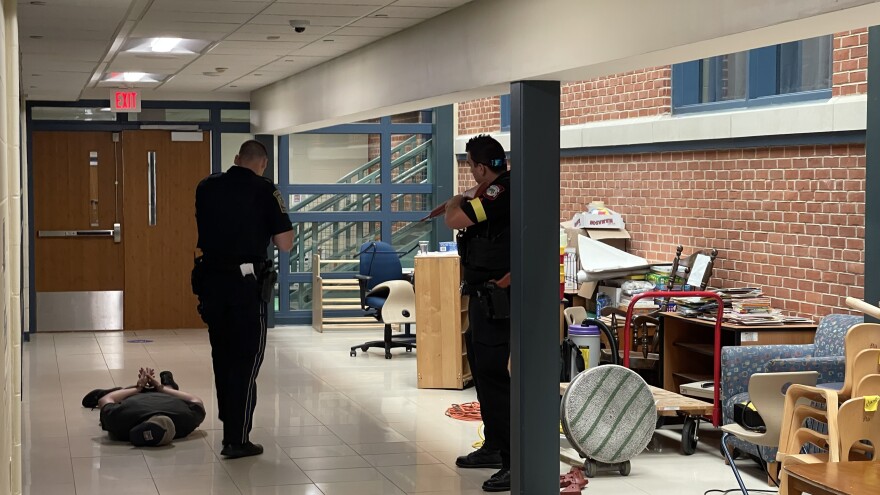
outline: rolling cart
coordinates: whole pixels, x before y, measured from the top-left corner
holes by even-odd
[[[714,332],[713,381],[714,386],[713,403],[709,403],[670,391],[652,387],[659,417],[670,416],[684,416],[684,425],[682,429],[681,450],[684,455],[694,454],[699,438],[699,424],[701,420],[708,420],[715,427],[719,427],[721,422],[720,379],[721,331],[723,315],[723,301],[717,293],[706,291],[651,291],[634,295],[627,309],[622,337],[623,367],[630,367],[631,323],[633,310],[637,302],[644,298],[697,297],[715,299],[718,303]]]

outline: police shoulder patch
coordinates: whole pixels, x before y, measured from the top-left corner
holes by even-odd
[[[493,184],[484,192],[483,196],[490,200],[494,200],[504,191],[504,187],[498,184]]]
[[[277,202],[282,213],[286,213],[288,212],[286,207],[282,196],[280,192],[276,189],[273,194]]]

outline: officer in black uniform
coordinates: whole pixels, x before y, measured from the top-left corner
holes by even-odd
[[[483,192],[473,199],[460,195],[448,200],[444,221],[448,227],[461,230],[458,236],[458,249],[462,260],[464,281],[462,293],[470,296],[468,309],[469,325],[466,335],[467,355],[474,381],[485,427],[485,442],[479,449],[456,460],[456,465],[463,468],[501,468],[481,486],[485,492],[510,491],[510,378],[507,366],[510,352],[509,285],[510,259],[510,179],[503,148],[498,141],[485,134],[472,138],[466,145],[467,163],[475,180],[482,185]]]
[[[249,442],[256,399],[256,380],[263,358],[266,342],[266,309],[276,277],[272,260],[267,260],[267,251],[270,240],[281,250],[290,251],[293,243],[292,227],[283,199],[271,180],[262,176],[267,166],[267,150],[259,141],[249,140],[242,145],[231,169],[224,173],[214,174],[201,181],[196,190],[196,214],[199,238],[198,245],[204,255],[197,258],[193,272],[193,290],[199,297],[199,312],[208,326],[218,402],[219,418],[223,423],[223,457],[234,458],[262,454],[262,446]]]

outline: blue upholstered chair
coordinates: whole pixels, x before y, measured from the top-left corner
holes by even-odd
[[[721,393],[723,424],[733,423],[733,412],[734,404],[749,401],[748,386],[750,375],[757,373],[808,371],[818,371],[818,383],[823,384],[843,382],[845,365],[844,350],[844,338],[848,329],[854,325],[863,322],[862,316],[836,314],[825,316],[819,323],[813,344],[799,345],[768,345],[723,347],[721,357]],[[776,449],[764,448],[760,452],[756,446],[736,438],[731,438],[729,446],[744,453],[762,457],[768,462],[775,462]]]
[[[360,263],[357,278],[359,284],[361,305],[367,316],[372,316],[384,324],[384,338],[380,341],[372,341],[351,347],[351,357],[356,356],[356,349],[366,350],[374,347],[385,349],[385,359],[391,359],[391,348],[404,347],[408,353],[416,346],[415,335],[411,333],[410,325],[415,322],[415,292],[412,284],[403,273],[399,255],[388,243],[372,241],[362,244],[359,255]],[[397,335],[392,334],[392,325],[404,324],[405,332]]]

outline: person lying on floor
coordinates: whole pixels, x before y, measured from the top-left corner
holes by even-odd
[[[197,396],[180,391],[170,372],[164,371],[160,373],[161,381],[155,378],[153,368],[140,368],[136,385],[128,388],[97,389],[84,396],[83,407],[100,406],[100,422],[103,430],[107,431],[112,439],[127,440],[137,447],[168,445],[173,439],[186,437],[200,425],[205,418],[206,412],[202,400]]]

